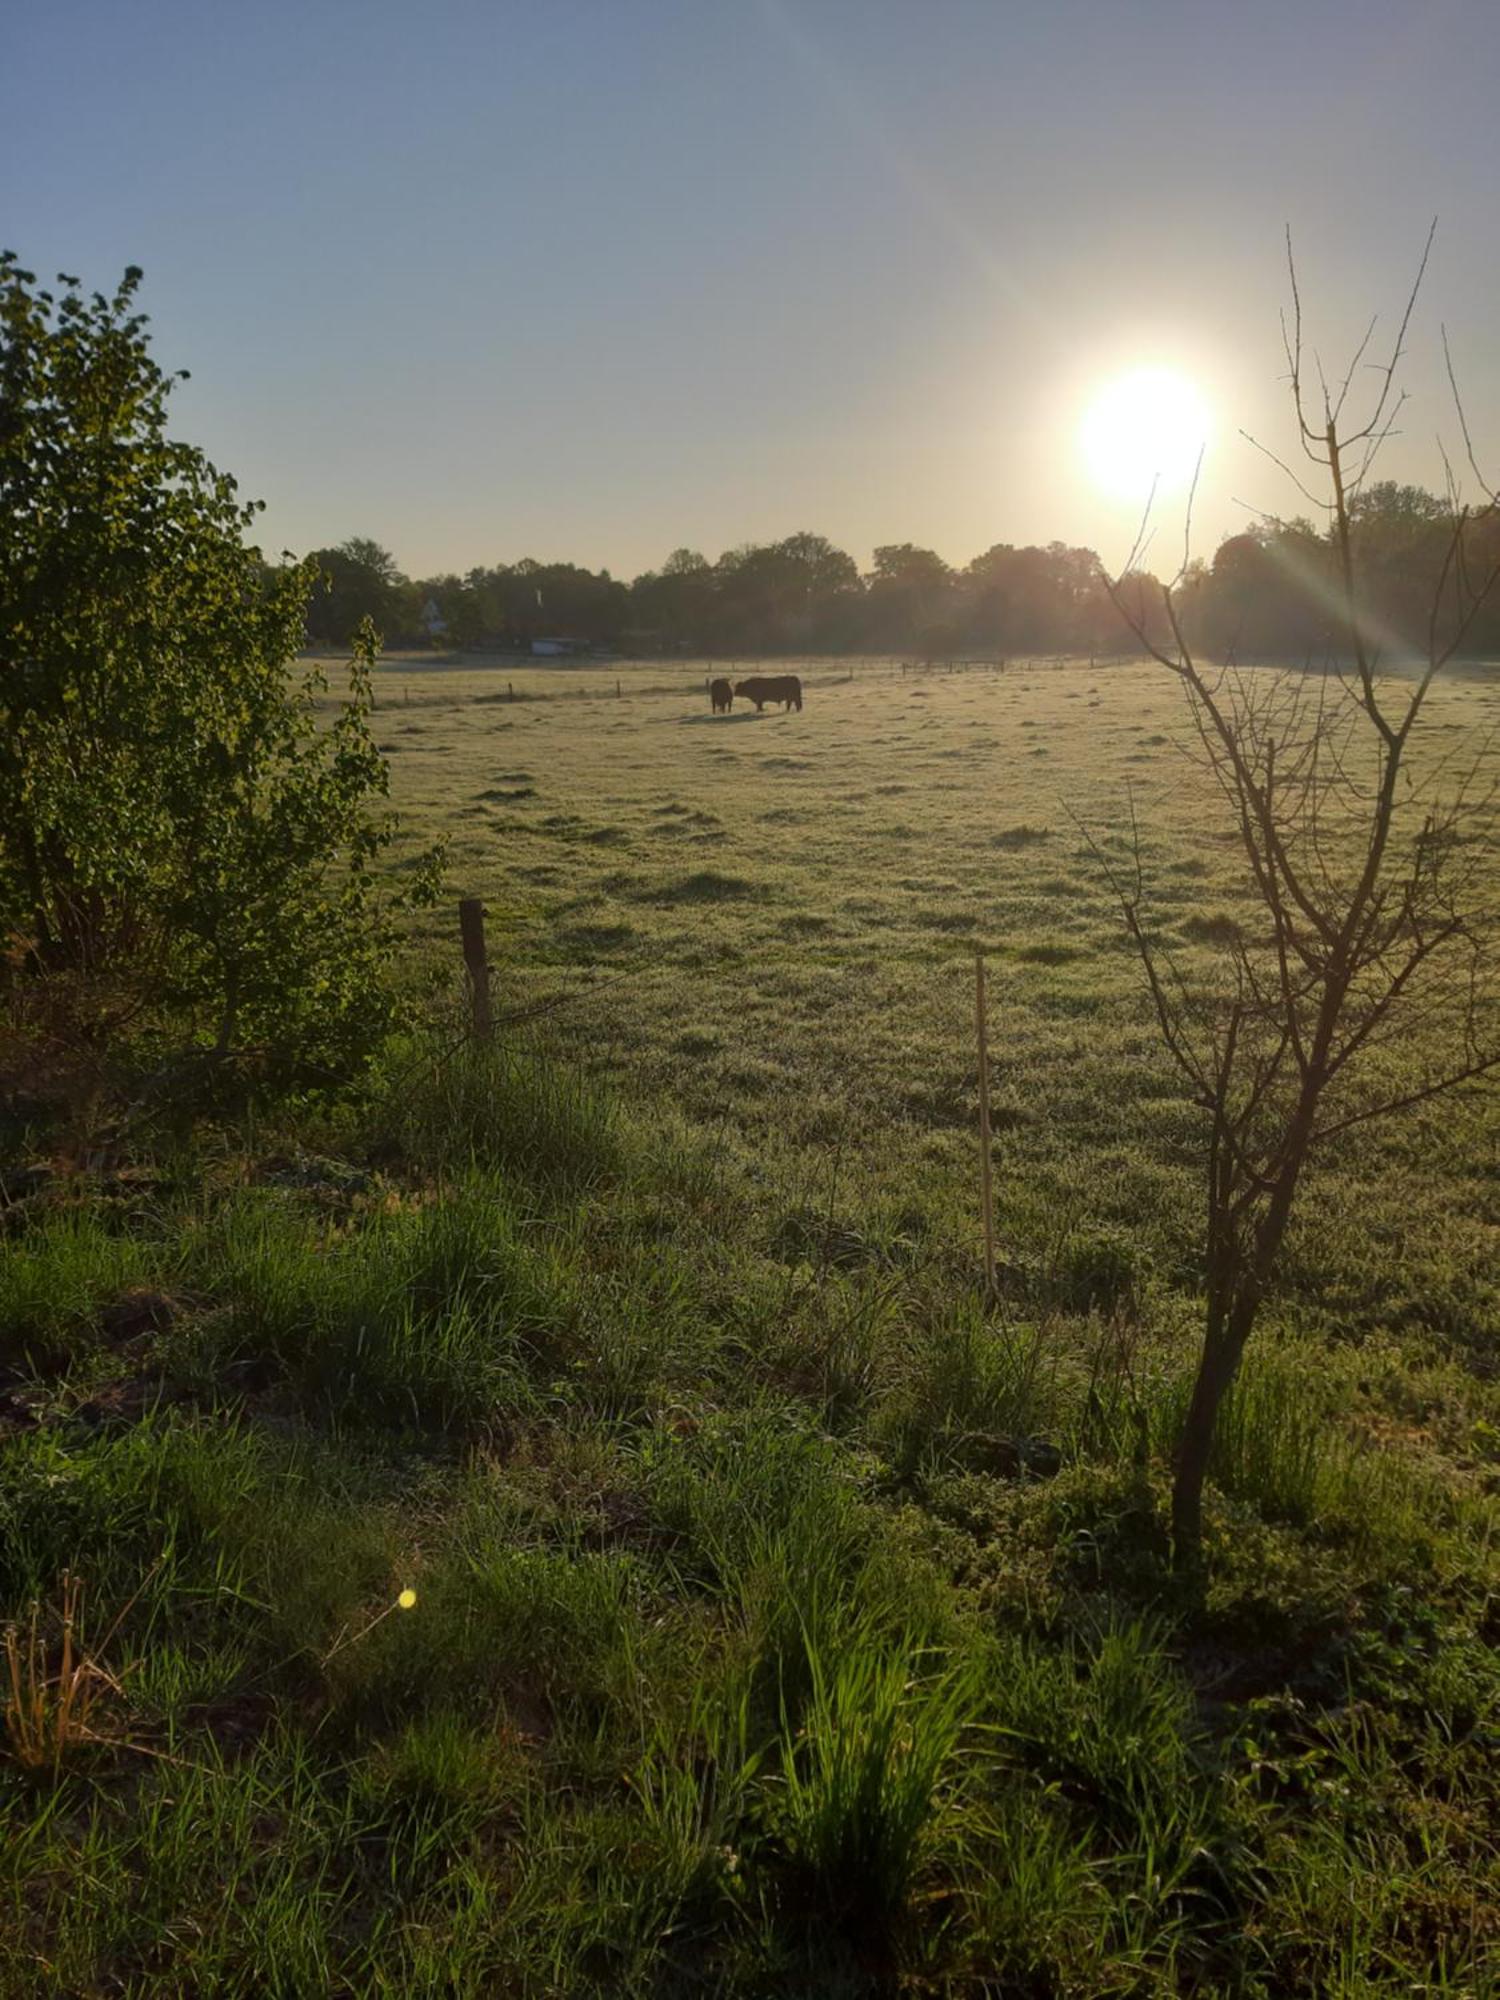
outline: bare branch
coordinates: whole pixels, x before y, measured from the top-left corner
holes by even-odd
[[[1273,463],[1314,507],[1326,508],[1327,503],[1308,488],[1286,462],[1247,431],[1241,429],[1238,434]]]
[[[1446,326],[1442,326],[1441,335],[1446,370],[1470,467],[1481,490],[1492,504],[1497,500],[1496,490],[1486,481],[1479,468],[1450,352]]]
[[[1310,1144],[1318,1145],[1361,1124],[1388,1117],[1471,1083],[1476,1083],[1500,1071],[1500,1051],[1496,1051],[1432,1081],[1416,1090],[1366,1106],[1314,1131],[1310,1137]]]
[[[1358,443],[1380,428],[1401,360],[1404,356],[1406,337],[1424,279],[1439,222],[1435,216],[1428,232],[1416,275],[1410,290],[1389,358],[1384,369],[1379,395],[1371,416],[1364,428],[1350,434],[1342,440],[1345,447]]]

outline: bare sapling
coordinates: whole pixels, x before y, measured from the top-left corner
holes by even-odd
[[[1245,867],[1246,914],[1208,974],[1180,966],[1150,921],[1136,837],[1133,868],[1107,863],[1144,974],[1162,1041],[1205,1119],[1204,1328],[1197,1374],[1175,1452],[1172,1518],[1175,1559],[1189,1569],[1201,1559],[1203,1490],[1219,1412],[1268,1296],[1307,1171],[1353,1129],[1490,1077],[1500,1062],[1491,911],[1481,865],[1494,797],[1479,744],[1446,756],[1421,727],[1435,680],[1462,647],[1500,572],[1500,508],[1477,468],[1457,387],[1453,397],[1479,499],[1465,504],[1450,468],[1442,547],[1435,558],[1425,633],[1394,635],[1382,628],[1361,570],[1357,501],[1404,400],[1397,378],[1432,236],[1392,345],[1376,367],[1363,414],[1348,412],[1375,330],[1373,321],[1339,386],[1306,379],[1298,277],[1288,241],[1291,317],[1283,326],[1299,449],[1313,470],[1295,484],[1326,516],[1327,594],[1339,633],[1339,655],[1327,671],[1208,664],[1185,635],[1179,577],[1158,588],[1166,632],[1121,581],[1133,574],[1141,541],[1109,592],[1141,648],[1178,678],[1187,707],[1189,750],[1209,776]]]

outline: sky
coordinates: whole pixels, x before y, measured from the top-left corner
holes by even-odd
[[[1257,517],[1308,511],[1283,474],[1238,435],[1293,453],[1279,321],[1292,228],[1311,343],[1339,374],[1373,313],[1392,336],[1434,215],[1440,225],[1410,342],[1401,430],[1382,460],[1387,476],[1442,485],[1440,442],[1462,455],[1438,334],[1445,323],[1482,465],[1500,466],[1500,265],[1494,245],[1495,92],[1500,80],[1500,8],[1491,0],[482,0],[53,0],[11,9],[3,32],[0,239],[41,275],[66,271],[103,290],[138,262],[158,361],[193,373],[173,398],[173,426],[266,503],[264,546],[297,551],[371,535],[419,577],[533,556],[636,575],[684,544],[707,554],[812,529],[867,563],[876,544],[915,541],[960,565],[998,541],[1084,543],[1119,565],[1141,511],[1091,480],[1077,440],[1082,416],[1103,386],[1139,367],[1187,374],[1213,414],[1191,527],[1197,555]],[[1185,545],[1181,496],[1160,499],[1148,560],[1167,573]]]

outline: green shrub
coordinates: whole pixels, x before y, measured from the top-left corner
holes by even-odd
[[[130,267],[112,297],[85,297],[72,279],[49,293],[7,253],[0,254],[0,366],[6,417],[0,433],[0,855],[0,934],[18,941],[10,981],[33,992],[46,974],[50,1000],[95,1033],[146,1006],[170,1038],[220,1057],[254,1052],[260,1066],[317,1083],[342,1076],[389,1027],[394,908],[370,868],[393,834],[390,817],[371,808],[386,791],[387,769],[369,734],[374,628],[358,644],[346,699],[326,728],[316,712],[321,682],[295,670],[315,568],[306,563],[269,568],[246,538],[257,512],[197,449],[166,436],[171,378],[149,356],[144,318],[133,310],[141,273]]]

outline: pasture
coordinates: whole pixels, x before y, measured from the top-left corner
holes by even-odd
[[[1237,858],[1200,773],[1176,755],[1177,690],[1142,664],[1039,663],[902,677],[887,663],[806,666],[804,711],[714,715],[697,666],[570,670],[447,669],[393,661],[379,670],[377,725],[412,848],[448,832],[452,892],[486,897],[504,1028],[492,1053],[463,1046],[452,901],[423,919],[412,975],[428,1025],[387,1050],[359,1096],[206,1121],[111,1162],[41,1160],[8,1190],[0,1284],[0,1598],[15,1620],[0,1788],[0,1991],[458,1995],[1247,1995],[1488,1994],[1500,1939],[1500,1736],[1495,1108],[1471,1096],[1352,1137],[1311,1187],[1280,1291],[1220,1429],[1209,1497],[1207,1590],[1172,1573],[1162,1522],[1168,1467],[1199,1331],[1197,1120],[1165,1064],[1098,855],[1120,851],[1132,789],[1156,906],[1183,964],[1206,966],[1244,905]],[[984,1300],[978,1245],[972,973],[976,945],[990,963],[1001,1299]],[[55,1637],[66,1571],[82,1579],[87,1726],[38,1689],[27,1620]],[[1482,674],[1443,687],[1431,714],[1433,752],[1478,741],[1500,699]]]
[[[421,837],[449,832],[453,887],[485,896],[493,915],[502,1006],[565,999],[545,1027],[549,1043],[626,1091],[668,1101],[745,1152],[773,1207],[833,1216],[834,1228],[957,1254],[975,1245],[976,1093],[971,967],[976,946],[989,958],[998,1200],[1005,1253],[1032,1270],[1123,1256],[1170,1279],[1189,1270],[1199,1224],[1200,1124],[1167,1066],[1116,900],[1090,838],[1121,863],[1131,809],[1138,815],[1150,904],[1179,964],[1200,971],[1245,909],[1244,857],[1212,785],[1183,752],[1184,703],[1169,675],[1149,662],[1041,662],[905,672],[884,662],[808,663],[806,711],[711,715],[700,666],[634,668],[595,669],[498,675],[387,670],[379,736],[391,760],[394,798]],[[1493,1107],[1479,1098],[1432,1107],[1341,1151],[1305,1212],[1295,1256],[1299,1310],[1349,1331],[1389,1333],[1412,1323],[1488,1356],[1497,1332]],[[1431,758],[1482,739],[1500,720],[1500,683],[1481,673],[1440,685],[1425,728]]]

